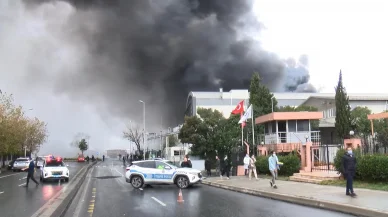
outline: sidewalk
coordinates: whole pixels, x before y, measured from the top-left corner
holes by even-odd
[[[250,180],[246,177],[241,177],[233,176],[230,180],[222,179],[214,177],[204,179],[202,183],[208,185],[235,191],[254,195],[303,205],[332,210],[340,212],[347,213],[359,216],[388,217],[388,192],[376,191],[364,189],[355,189],[355,193],[359,196],[355,199],[345,195],[345,188],[332,186],[327,186],[289,181],[283,181],[277,180],[276,182],[278,189],[270,188],[269,179]]]

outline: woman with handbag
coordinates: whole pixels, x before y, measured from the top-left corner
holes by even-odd
[[[254,174],[257,181],[258,179],[257,172],[255,163],[256,161],[256,159],[254,155],[252,155],[249,162],[249,180],[251,180],[251,175],[253,171]]]

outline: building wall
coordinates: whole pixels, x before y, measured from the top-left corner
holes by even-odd
[[[352,109],[356,108],[357,107],[368,107],[372,112],[373,113],[380,113],[386,110],[387,110],[388,106],[387,105],[387,101],[350,101],[349,103]]]

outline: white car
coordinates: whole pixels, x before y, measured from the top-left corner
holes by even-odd
[[[168,161],[162,160],[145,160],[143,161],[136,161],[132,163],[132,165],[126,168],[125,178],[127,183],[131,183],[134,188],[140,188],[144,185],[151,185],[155,184],[157,185],[176,184],[179,188],[183,189],[195,184],[202,182],[202,175],[200,170],[189,168],[181,168],[173,165],[173,163]]]
[[[30,159],[28,158],[17,158],[14,163],[12,169],[14,172],[23,170],[24,169],[28,168],[30,163]]]
[[[46,158],[44,162],[42,167],[40,168],[41,172],[40,175],[40,179],[43,183],[44,182],[48,180],[64,180],[68,183],[70,176],[69,170],[63,161],[60,157],[55,158],[53,157],[48,157],[50,158]]]

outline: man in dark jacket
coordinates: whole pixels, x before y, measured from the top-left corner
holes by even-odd
[[[352,149],[351,147],[348,147],[346,152],[342,159],[342,170],[343,174],[347,181],[346,186],[346,195],[353,197],[354,197],[358,196],[354,193],[353,186],[353,179],[355,175],[356,171],[357,162]]]
[[[209,158],[208,157],[205,161],[205,169],[207,172],[207,176],[210,177],[211,175],[211,163]]]
[[[31,160],[28,168],[26,168],[28,173],[27,175],[27,179],[25,187],[28,187],[29,183],[29,181],[30,179],[36,183],[36,187],[37,186],[40,184],[35,180],[34,175],[35,169],[35,165],[33,160]]]

